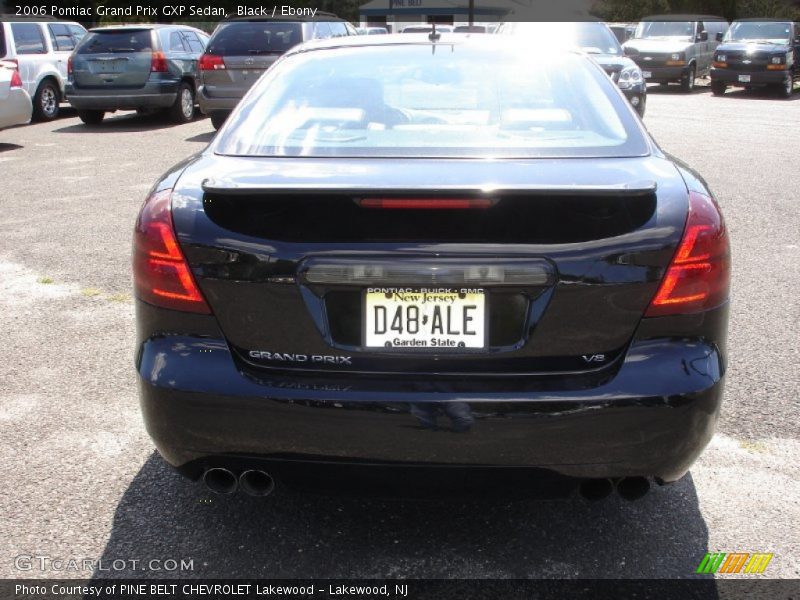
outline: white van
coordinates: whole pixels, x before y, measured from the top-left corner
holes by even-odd
[[[58,115],[60,102],[64,100],[64,92],[67,75],[68,58],[80,39],[86,34],[85,28],[77,23],[70,21],[15,18],[11,17],[0,22],[0,59],[16,64],[25,89],[33,100],[33,119],[43,121],[55,119]]]

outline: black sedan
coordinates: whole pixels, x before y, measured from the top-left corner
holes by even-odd
[[[418,479],[443,489],[506,472],[598,498],[617,490],[625,498],[639,497],[655,482],[672,483],[685,474],[713,435],[720,408],[726,362],[730,246],[719,208],[700,176],[661,151],[602,68],[584,54],[565,51],[543,57],[520,52],[513,39],[405,35],[344,38],[306,44],[289,52],[253,87],[206,150],[171,169],[154,185],[135,227],[134,260],[138,330],[136,364],[145,423],[163,458],[183,473],[222,493],[268,494],[274,487],[339,482],[344,476],[407,488]]]

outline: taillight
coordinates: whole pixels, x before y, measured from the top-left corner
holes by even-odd
[[[715,202],[707,196],[693,192],[689,195],[689,211],[682,239],[675,253],[658,290],[645,315],[650,317],[692,313],[713,308],[720,305],[728,298],[730,278],[730,251],[727,233],[722,216]]]
[[[151,72],[167,72],[168,70],[167,60],[163,52],[159,51],[152,52],[151,65]]]
[[[68,75],[72,75],[73,73],[73,59],[71,55],[70,57],[68,57],[67,65],[67,69]]]
[[[171,191],[165,190],[154,194],[148,198],[140,212],[134,234],[134,279],[137,298],[154,305],[176,310],[207,314],[211,312],[194,279],[189,265],[180,248],[174,232],[171,209]]]
[[[200,70],[222,70],[226,69],[223,57],[218,55],[208,54],[205,53],[200,56],[199,65]]]
[[[23,88],[23,82],[19,73],[17,70],[13,70],[12,73],[10,83],[10,88]]]
[[[490,198],[363,198],[356,201],[363,208],[398,210],[453,210],[476,209],[487,209],[495,205],[495,200]]]

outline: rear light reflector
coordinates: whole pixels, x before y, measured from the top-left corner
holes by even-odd
[[[726,62],[714,61],[711,65],[715,68],[726,68],[728,67],[728,63]]]
[[[16,69],[12,73],[10,83],[10,88],[14,89],[15,88],[23,88],[23,82],[19,73]]]
[[[682,239],[675,253],[658,290],[645,315],[650,317],[692,313],[710,309],[718,306],[728,299],[730,278],[730,252],[728,236],[721,214],[715,202],[710,197],[691,191],[689,198],[689,212]]]
[[[162,51],[155,51],[152,53],[151,64],[151,72],[168,72],[168,66],[166,58]]]
[[[768,69],[766,70],[785,70],[789,67],[788,66],[787,64],[767,64],[766,68]]]
[[[453,210],[476,209],[487,209],[493,206],[497,200],[486,198],[366,198],[357,200],[358,205],[364,208],[395,210]]]
[[[301,280],[310,284],[356,286],[470,286],[544,286],[553,284],[554,275],[548,262],[540,259],[488,258],[464,259],[430,258],[358,259],[334,257],[312,257],[305,261],[299,271]]]
[[[67,69],[68,75],[72,75],[73,73],[73,59],[71,55],[70,57],[68,57],[67,65]]]
[[[223,57],[218,55],[208,54],[204,54],[200,56],[199,65],[200,70],[222,70],[226,69]]]
[[[136,294],[141,300],[160,307],[183,311],[207,314],[211,312],[194,279],[190,267],[181,250],[174,232],[171,209],[171,190],[166,190],[154,194],[147,199],[141,210],[134,233],[134,278]]]

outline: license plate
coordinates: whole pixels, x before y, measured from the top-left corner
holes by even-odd
[[[645,79],[648,79],[652,77],[652,72],[648,71],[643,71],[643,73],[642,74]]]
[[[125,63],[123,60],[98,60],[93,62],[95,65],[94,72],[98,74],[114,74],[123,72]]]
[[[486,296],[483,289],[442,289],[368,288],[364,295],[364,345],[369,348],[440,349],[484,348],[486,344],[486,328],[485,324]]]
[[[751,80],[751,75],[747,74],[749,75],[739,75],[738,77],[738,81],[744,83],[749,83]]]

